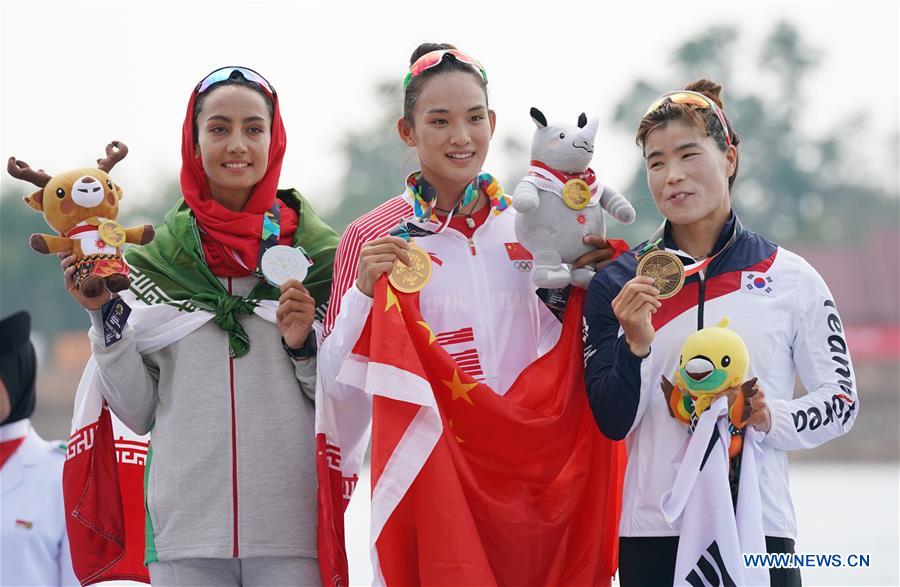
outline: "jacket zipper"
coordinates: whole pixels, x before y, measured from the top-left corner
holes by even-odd
[[[479,330],[487,330],[487,321],[484,314],[483,305],[480,301],[486,299],[482,288],[482,284],[488,285],[487,275],[483,267],[484,257],[476,258],[476,250],[474,240],[474,234],[470,237],[466,237],[460,233],[468,242],[471,254],[470,261],[470,273],[473,277],[473,287],[475,291],[476,301],[475,305],[477,310],[479,325]],[[496,371],[492,362],[497,355],[494,346],[494,338],[488,334],[489,340],[483,340],[478,353],[482,368],[486,374],[489,368],[492,373]],[[494,381],[488,380],[488,385],[495,385]]]
[[[235,394],[234,375],[233,354],[229,346],[229,370],[230,386],[231,408],[231,429],[232,451],[232,483],[233,505],[233,558],[238,558],[239,554],[238,527],[238,497],[237,472],[236,420]],[[228,293],[232,295],[232,279],[228,276]]]
[[[704,327],[704,310],[705,288],[705,270],[698,271],[699,282],[698,319],[698,330],[703,329]]]

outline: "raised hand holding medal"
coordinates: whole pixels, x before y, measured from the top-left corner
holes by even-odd
[[[356,286],[365,296],[374,297],[374,283],[385,274],[392,271],[396,261],[406,264],[412,264],[409,252],[410,245],[404,231],[399,234],[392,234],[365,243],[360,250]]]
[[[260,269],[267,282],[281,291],[276,312],[276,324],[284,339],[284,345],[291,349],[298,349],[304,346],[311,331],[315,316],[315,301],[301,283],[306,276],[311,263],[302,250],[284,245],[276,245],[266,249],[260,261]]]
[[[301,250],[284,245],[276,245],[267,249],[262,257],[260,270],[269,284],[275,287],[280,287],[292,279],[301,282],[305,279],[311,262]]]
[[[666,251],[658,250],[645,250],[640,258],[636,271],[636,275],[649,277],[654,279],[654,286],[659,290],[658,299],[667,299],[677,294],[683,286],[685,275],[684,267],[676,255]]]
[[[658,299],[667,299],[676,296],[684,284],[685,278],[700,272],[706,268],[717,255],[713,255],[693,263],[685,267],[678,255],[667,250],[662,250],[658,248],[661,239],[650,243],[636,254],[639,260],[635,275],[649,277],[654,280],[654,285],[659,291]]]
[[[277,202],[263,217],[257,274],[265,278],[270,285],[280,288],[280,295],[276,312],[276,325],[282,335],[285,347],[289,349],[299,349],[305,346],[311,333],[315,315],[315,301],[302,284],[312,263],[302,249],[277,244],[280,233],[280,212]]]
[[[409,256],[410,264],[405,264],[399,258],[395,261],[388,280],[396,290],[405,293],[412,293],[421,290],[430,280],[432,272],[432,264],[428,253],[411,241],[407,252]]]

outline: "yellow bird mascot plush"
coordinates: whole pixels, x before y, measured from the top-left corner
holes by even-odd
[[[728,456],[732,458],[740,453],[742,446],[741,431],[749,415],[749,401],[756,378],[744,382],[749,365],[749,355],[746,345],[738,334],[727,328],[729,320],[726,316],[715,326],[704,328],[688,336],[683,343],[678,368],[674,375],[675,385],[663,376],[661,385],[671,416],[687,424],[692,432],[700,416],[717,397],[726,392],[729,397],[729,430],[731,437]]]

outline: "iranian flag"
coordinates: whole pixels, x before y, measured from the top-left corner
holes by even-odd
[[[324,585],[348,585],[342,517],[357,478],[367,437],[369,413],[373,421],[371,463],[372,492],[371,553],[376,585],[609,585],[616,569],[618,523],[625,458],[623,444],[608,440],[599,432],[587,402],[583,381],[582,326],[584,291],[573,287],[558,345],[527,367],[503,397],[464,373],[442,347],[420,313],[417,294],[397,293],[384,277],[376,284],[373,308],[364,329],[337,380],[364,391],[365,397],[318,397],[319,551]]]
[[[143,562],[145,540],[144,473],[149,445],[149,436],[139,436],[128,428],[110,411],[97,386],[97,364],[91,358],[77,392],[72,434],[69,439],[66,462],[63,471],[63,484],[67,531],[74,572],[83,586],[110,580],[129,580],[149,583],[149,573]]]
[[[86,366],[76,392],[71,431],[63,474],[63,486],[67,530],[74,571],[83,586],[111,580],[129,580],[149,583],[149,573],[144,564],[147,529],[145,525],[144,474],[152,456],[149,435],[139,435],[127,427],[109,408],[103,397],[101,373],[93,355]],[[160,303],[148,304],[127,289],[118,295],[132,310],[128,322],[132,324],[137,352],[150,353],[170,345],[191,333],[212,319],[212,313],[200,310],[188,310],[186,304],[171,301],[163,292],[155,297]],[[264,300],[253,311],[270,322],[275,322],[275,302]],[[133,280],[142,278],[139,270],[132,265]]]

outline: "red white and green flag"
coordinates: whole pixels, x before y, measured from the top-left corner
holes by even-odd
[[[144,565],[145,543],[144,473],[149,450],[149,435],[141,436],[132,431],[112,413],[102,396],[100,374],[93,356],[88,363],[77,388],[71,431],[63,473],[63,487],[67,530],[74,573],[83,586],[111,580],[128,580],[150,583],[148,571]],[[139,317],[146,312],[145,306],[138,303],[129,292],[123,292],[123,297],[138,312],[131,322],[140,323]]]
[[[397,293],[384,277],[376,284],[373,308],[361,335],[337,379],[366,393],[338,398],[317,388],[317,425],[319,489],[319,554],[324,584],[349,585],[342,516],[358,478],[367,441],[370,415],[373,423],[371,458],[371,553],[376,585],[516,585],[520,584],[609,585],[617,566],[618,528],[625,457],[623,444],[607,439],[599,432],[587,402],[583,381],[582,318],[584,290],[572,289],[560,339],[553,349],[526,368],[503,397],[467,375],[443,349],[418,308],[418,294]]]
[[[129,580],[149,583],[149,573],[144,563],[146,555],[155,556],[152,528],[146,523],[144,482],[146,469],[152,458],[149,435],[138,435],[130,429],[111,411],[103,398],[101,375],[93,356],[87,364],[77,389],[71,431],[63,474],[63,487],[67,529],[74,571],[83,586],[111,580]],[[213,318],[213,314],[184,303],[169,304],[170,299],[157,287],[152,290],[154,303],[147,303],[148,297],[136,297],[135,283],[153,285],[138,268],[132,266],[132,289],[118,294],[132,310],[128,322],[132,324],[137,352],[149,353],[165,347],[190,334]],[[261,318],[274,323],[276,302],[262,299],[252,311]]]

